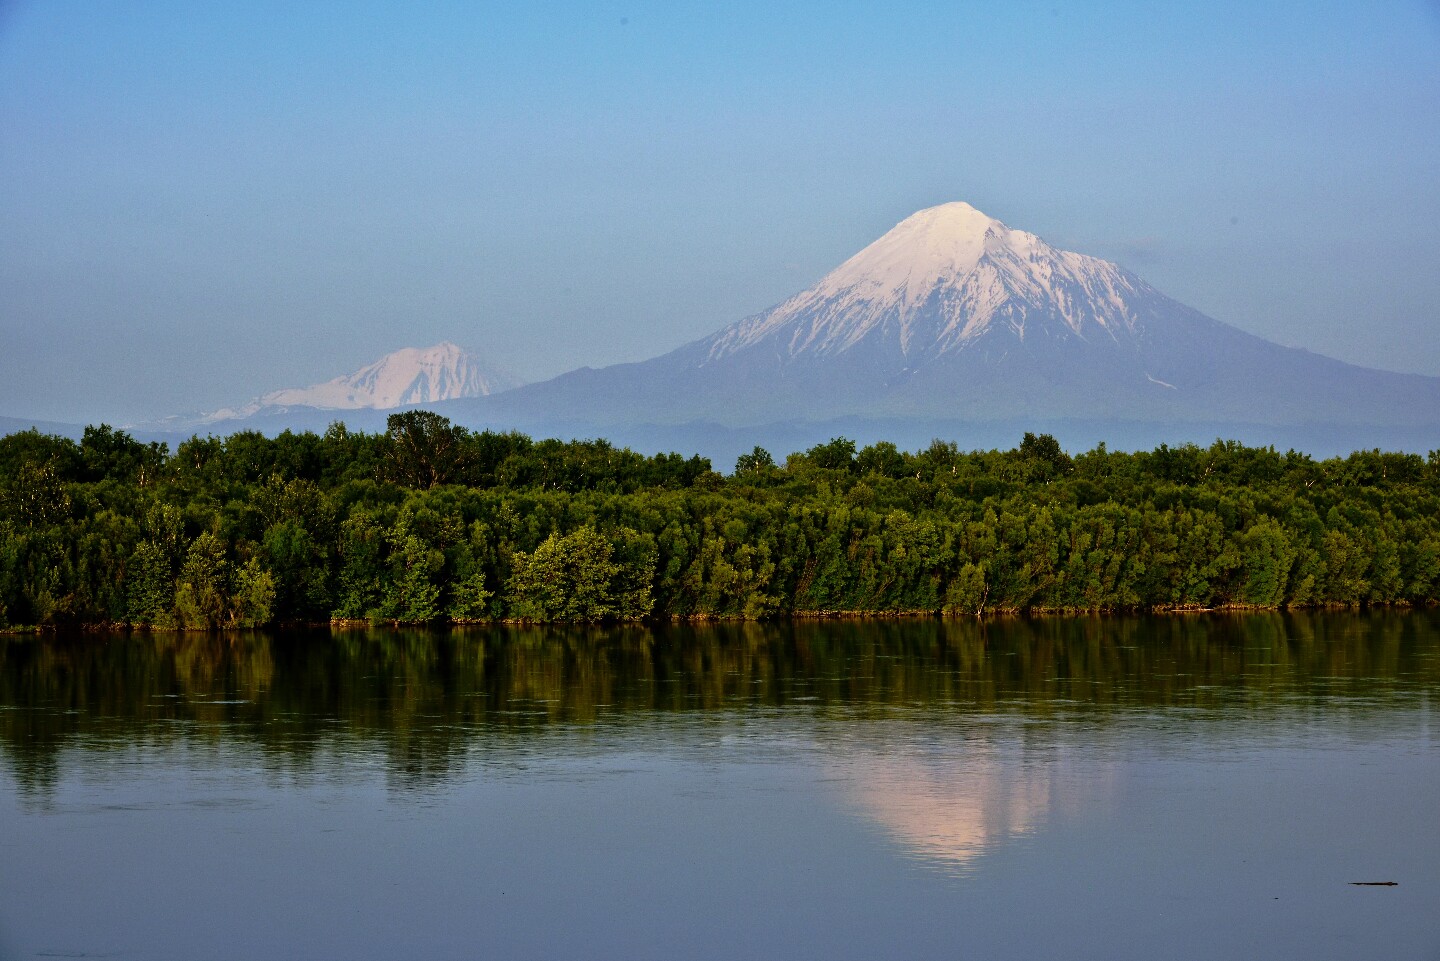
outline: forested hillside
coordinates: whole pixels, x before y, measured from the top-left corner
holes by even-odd
[[[465,430],[430,412],[393,415],[387,434],[351,434],[339,423],[325,433],[192,438],[172,453],[101,425],[78,442],[28,431],[0,438],[0,626],[129,625],[196,629],[338,619],[418,623],[516,618],[540,621],[779,616],[835,612],[996,612],[1435,603],[1440,596],[1440,458],[1372,451],[1326,461],[1227,443],[1125,454],[1098,449],[1071,457],[1050,437],[1027,435],[1015,450],[966,453],[943,441],[913,454],[882,443],[859,450],[843,437],[778,462],[758,448],[724,477],[701,458],[645,456],[598,441],[564,442]]]

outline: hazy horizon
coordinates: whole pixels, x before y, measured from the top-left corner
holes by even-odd
[[[802,290],[916,209],[958,199],[1059,246],[1117,261],[1177,300],[1259,336],[1370,367],[1440,376],[1440,231],[1440,5],[1415,1],[1353,7],[1277,3],[1160,11],[1138,4],[980,8],[744,4],[727,7],[562,4],[542,11],[446,5],[425,11],[362,3],[203,9],[175,2],[101,6],[10,2],[0,13],[0,415],[72,422],[129,422],[242,402],[264,391],[325,381],[401,348],[452,340],[533,381],[574,368],[651,358]]]

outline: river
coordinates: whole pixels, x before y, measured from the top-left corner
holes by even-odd
[[[598,629],[352,630],[202,635],[94,635],[0,638],[0,958],[273,959],[619,958],[1422,959],[1440,958],[1440,612],[847,621]]]

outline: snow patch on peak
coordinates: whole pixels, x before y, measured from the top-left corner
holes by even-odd
[[[923,300],[940,280],[969,275],[989,248],[1009,243],[1010,228],[964,202],[953,202],[921,210],[910,216],[826,276],[810,292],[824,297],[850,293],[867,298],[877,295],[909,305]]]

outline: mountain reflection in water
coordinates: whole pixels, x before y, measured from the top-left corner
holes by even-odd
[[[865,751],[847,759],[844,765],[850,799],[909,854],[955,873],[965,873],[971,862],[997,844],[1038,831],[1056,807],[1073,809],[1103,800],[1105,780],[1073,781],[1057,775],[1056,761],[1037,763],[984,748],[980,756],[964,758],[885,754]]]

